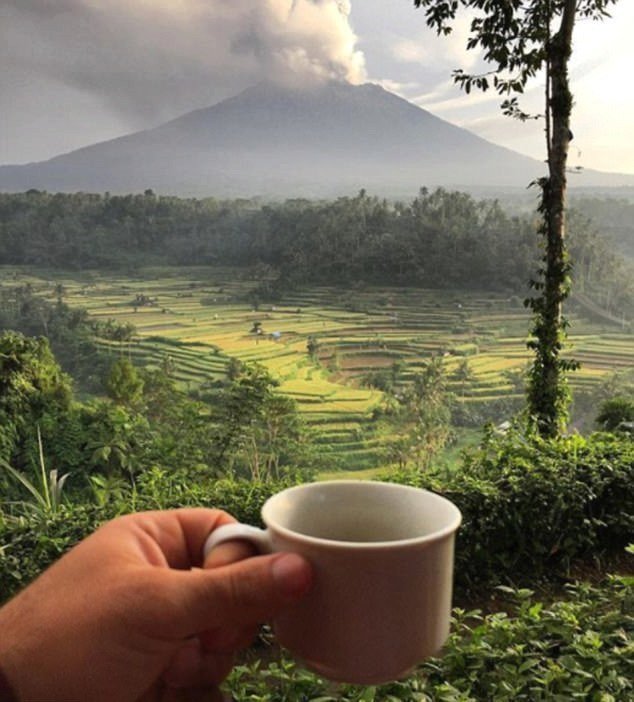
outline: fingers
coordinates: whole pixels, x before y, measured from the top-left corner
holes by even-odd
[[[114,542],[119,551],[125,545],[136,558],[153,565],[168,565],[172,568],[185,569],[202,566],[203,546],[210,533],[220,526],[236,522],[235,518],[220,510],[200,508],[186,508],[174,510],[147,512],[129,515],[114,520],[102,528],[100,538],[114,537]]]
[[[250,542],[243,540],[236,540],[223,543],[215,547],[208,555],[204,562],[204,568],[217,568],[257,555],[257,550]]]
[[[178,598],[181,613],[180,620],[173,623],[180,629],[179,634],[183,637],[195,635],[208,630],[227,626],[234,629],[243,629],[268,620],[306,594],[311,587],[313,576],[309,563],[297,554],[279,553],[272,555],[249,558],[240,562],[214,569],[187,572],[169,571],[165,573],[164,585],[173,589],[172,598]]]

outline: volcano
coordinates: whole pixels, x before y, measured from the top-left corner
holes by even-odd
[[[387,196],[413,194],[422,186],[440,186],[464,189],[526,187],[533,179],[545,175],[544,163],[499,146],[439,118],[375,84],[325,83],[298,89],[265,82],[207,108],[196,110],[159,126],[69,152],[40,163],[0,166],[0,191],[14,192],[32,189],[67,192],[80,191],[123,193],[153,189],[156,193],[192,196],[328,197],[355,192],[363,187]],[[634,176],[585,171],[573,184],[600,187],[634,185]]]

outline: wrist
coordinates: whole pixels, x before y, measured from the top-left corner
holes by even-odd
[[[22,592],[0,608],[0,702],[17,702],[25,698],[21,683],[23,678],[21,661],[25,659],[20,653],[24,649],[23,638],[20,625],[20,602],[22,598]]]

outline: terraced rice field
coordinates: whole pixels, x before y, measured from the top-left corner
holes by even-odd
[[[371,412],[383,402],[382,392],[363,386],[362,379],[367,373],[382,369],[389,372],[395,362],[399,364],[398,383],[405,383],[435,354],[443,357],[452,390],[466,403],[522,395],[522,389],[514,379],[530,358],[525,344],[529,318],[515,298],[479,291],[440,291],[409,288],[366,287],[354,290],[322,286],[289,293],[279,303],[262,305],[257,310],[245,301],[247,292],[258,284],[243,269],[147,269],[130,278],[102,274],[42,276],[0,269],[0,285],[30,282],[41,294],[55,298],[54,286],[62,282],[66,303],[86,309],[95,319],[132,323],[137,331],[127,351],[140,364],[156,364],[169,355],[175,367],[176,378],[188,390],[224,378],[231,358],[262,363],[279,382],[281,391],[294,398],[324,452],[341,457],[342,467],[369,468],[385,461],[382,447],[385,437],[375,436]],[[582,369],[572,376],[572,388],[589,388],[608,372],[634,367],[634,336],[616,327],[604,328],[569,315],[573,330],[574,356],[582,362]],[[317,358],[309,357],[306,340],[312,336],[320,343]],[[470,376],[461,380],[457,370],[466,357]],[[135,304],[138,295],[144,296],[147,304]],[[262,334],[252,331],[259,321]]]

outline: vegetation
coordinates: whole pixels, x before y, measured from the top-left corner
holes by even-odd
[[[624,550],[634,530],[634,445],[631,439],[634,347],[626,311],[631,304],[626,272],[614,270],[612,254],[584,217],[570,217],[579,258],[580,297],[574,299],[576,354],[585,364],[574,380],[576,422],[586,430],[595,419],[603,433],[544,438],[521,421],[527,354],[524,344],[527,317],[518,294],[535,260],[532,219],[506,215],[497,203],[479,203],[464,194],[422,191],[412,203],[388,203],[362,194],[332,202],[228,203],[136,196],[51,195],[37,192],[0,197],[0,255],[5,262],[56,264],[61,251],[74,273],[0,268],[0,401],[0,603],[105,520],[130,511],[193,505],[221,507],[245,522],[258,523],[260,506],[271,494],[328,470],[337,477],[345,469],[434,490],[456,502],[464,517],[456,545],[456,595],[460,604],[444,657],[426,662],[407,680],[378,688],[335,687],[307,673],[269,645],[266,632],[233,674],[227,686],[236,700],[509,700],[628,699],[632,692],[632,582],[626,576],[602,579],[609,569],[632,570]],[[241,268],[200,267],[127,270],[142,260],[216,261],[216,256]],[[113,265],[119,273],[78,270],[96,263]],[[456,458],[461,437],[481,441]],[[620,295],[601,296],[622,274]],[[575,573],[593,577],[594,586],[576,582]],[[443,463],[445,449],[454,452],[453,465]],[[481,438],[475,428],[492,421]]]
[[[116,268],[128,272],[141,265],[221,265],[251,266],[261,284],[249,301],[255,306],[304,282],[332,283],[358,281],[439,288],[465,288],[507,291],[521,295],[538,262],[534,216],[507,213],[497,201],[477,201],[467,194],[439,189],[431,193],[425,189],[410,203],[390,203],[361,191],[356,197],[319,202],[299,200],[263,205],[249,201],[187,200],[150,194],[119,196],[81,194],[51,194],[35,191],[17,195],[0,194],[0,264],[75,269]],[[569,230],[572,259],[594,262],[583,270],[590,289],[616,288],[622,292],[610,304],[629,318],[634,307],[634,292],[627,271],[615,272],[611,252],[600,246],[601,237],[580,217]],[[155,307],[154,299],[142,295],[129,301],[138,309]],[[62,286],[56,296],[62,301],[66,293]],[[621,284],[613,285],[616,275]]]
[[[450,410],[452,427],[434,462],[442,462],[446,454],[454,464],[463,442],[476,440],[473,430],[490,421],[498,425],[523,408],[524,372],[528,357],[524,344],[528,318],[516,296],[480,291],[456,290],[437,291],[411,287],[355,286],[352,301],[349,287],[311,286],[287,292],[276,304],[262,304],[257,311],[246,300],[259,283],[250,269],[204,268],[139,270],[134,278],[92,272],[88,275],[12,271],[0,293],[5,300],[24,298],[35,301],[26,308],[62,321],[82,310],[83,323],[58,335],[70,340],[66,353],[57,354],[57,342],[50,341],[64,369],[75,377],[77,389],[105,394],[110,367],[120,359],[131,360],[146,384],[149,372],[163,369],[179,392],[212,404],[229,380],[235,380],[244,364],[261,363],[278,386],[278,392],[293,400],[305,426],[310,429],[321,471],[379,469],[389,463],[414,465],[418,456],[429,456],[413,442],[413,417],[407,407],[415,380],[433,359],[442,359],[444,392],[439,411]],[[616,394],[628,394],[625,372],[634,365],[634,341],[622,324],[586,321],[586,308],[580,307],[570,316],[575,325],[575,354],[584,365],[572,380],[575,399],[573,419],[578,429],[591,430],[600,403]],[[29,331],[37,321],[30,313],[12,315],[13,328]],[[134,301],[143,296],[157,302],[134,310]],[[55,290],[59,284],[64,287],[64,300],[60,306]],[[312,336],[318,348],[311,354],[307,345]],[[271,331],[280,330],[281,339],[271,339]],[[251,333],[257,321],[263,334]],[[57,322],[49,322],[49,330],[58,328]]]
[[[557,593],[580,562],[596,564],[618,563],[633,529],[634,443],[613,433],[551,440],[512,431],[499,438],[490,432],[482,446],[466,455],[460,471],[407,470],[388,478],[432,489],[453,499],[465,516],[456,546],[456,590],[460,602],[492,600],[501,612],[485,615],[476,610],[455,609],[453,631],[442,658],[428,661],[406,680],[377,688],[331,686],[272,650],[254,649],[232,674],[227,687],[237,700],[400,700],[571,699],[573,694],[582,699],[626,699],[631,691],[632,583],[623,577],[598,585],[574,585],[561,600],[548,604],[535,599],[526,587],[551,588]],[[127,511],[194,505],[223,507],[245,522],[258,523],[261,504],[272,494],[307,477],[283,459],[274,470],[253,474],[254,456],[263,468],[275,444],[261,427],[268,402],[275,400],[275,386],[260,367],[246,366],[221,390],[224,400],[218,405],[191,400],[175,390],[167,367],[141,371],[142,393],[119,393],[115,399],[81,403],[68,392],[61,394],[80,433],[57,427],[65,439],[59,447],[47,433],[18,481],[14,471],[7,471],[0,512],[0,601],[4,600],[101,523]],[[38,417],[45,428],[60,419],[57,388],[66,382],[43,341],[36,342],[11,332],[2,336],[5,357],[13,359],[10,396],[4,409],[7,426],[19,425],[11,410]],[[45,464],[48,444],[55,446],[57,465],[75,465],[64,490]],[[13,445],[16,456],[30,455],[27,428]],[[439,388],[428,378],[421,382],[422,389]],[[265,665],[252,662],[254,656],[276,661]],[[115,360],[115,367],[127,366],[126,358]],[[254,443],[265,447],[249,455]]]
[[[491,86],[504,98],[502,105],[504,113],[523,121],[543,116],[545,124],[547,175],[536,181],[542,193],[538,211],[542,218],[539,229],[544,242],[544,253],[538,278],[531,283],[538,294],[526,300],[534,315],[533,336],[528,345],[535,353],[528,390],[529,409],[543,436],[555,436],[565,430],[569,400],[565,372],[577,368],[575,361],[560,358],[566,335],[566,322],[562,315],[562,306],[570,291],[570,259],[564,238],[566,218],[567,163],[569,144],[573,137],[570,124],[573,103],[568,72],[575,22],[580,18],[601,19],[608,16],[607,8],[617,0],[526,0],[513,3],[482,0],[414,0],[415,5],[426,10],[427,24],[442,34],[449,34],[459,6],[468,11],[483,11],[471,23],[467,49],[481,49],[486,62],[493,65],[493,70],[483,74],[467,74],[460,70],[454,71],[454,80],[468,93],[473,87],[485,91]],[[528,81],[544,70],[544,115],[529,115],[520,108],[517,96],[523,93]]]
[[[267,665],[251,662],[254,656],[270,659],[274,651],[254,650],[232,675],[228,686],[237,700],[475,700],[628,699],[632,689],[632,578],[614,578],[598,585],[567,584],[564,598],[550,604],[537,600],[526,586],[542,587],[547,582],[557,590],[570,579],[570,568],[581,557],[595,563],[620,555],[632,532],[634,444],[609,435],[559,440],[532,439],[513,433],[502,439],[491,438],[465,461],[464,470],[452,477],[409,472],[398,475],[397,480],[438,490],[456,502],[465,517],[456,548],[456,583],[459,601],[468,602],[474,598],[494,605],[498,611],[484,616],[479,610],[454,609],[453,631],[442,658],[427,661],[407,680],[378,688],[333,687],[282,657]],[[204,473],[194,478],[187,470],[149,468],[101,504],[84,494],[64,503],[56,510],[3,511],[0,523],[0,601],[11,595],[101,522],[125,511],[194,505],[223,507],[245,522],[258,523],[260,507],[267,497],[299,479],[295,477],[270,482],[214,478]]]
[[[476,702],[483,700],[546,702],[568,702],[573,699],[612,702],[630,700],[633,693],[632,634],[634,623],[632,604],[632,582],[615,577],[601,587],[578,585],[569,587],[568,599],[550,605],[535,599],[531,589],[502,589],[513,602],[509,613],[501,612],[483,615],[480,610],[454,610],[453,632],[444,649],[442,658],[428,660],[407,680],[377,687],[334,686],[308,673],[287,659],[264,666],[257,662],[238,666],[229,680],[228,688],[236,701],[304,702]]]
[[[572,194],[570,199],[571,205],[579,214],[596,223],[600,222],[604,237],[610,248],[629,259],[634,259],[634,203],[629,199],[623,196],[615,197],[604,195],[588,196],[590,195],[580,196]]]
[[[257,480],[280,479],[287,473],[308,476],[311,466],[304,429],[292,401],[273,392],[275,384],[264,370],[249,366],[223,388],[213,404],[192,400],[177,391],[166,369],[149,369],[138,373],[126,358],[115,361],[107,384],[113,399],[94,399],[82,404],[73,396],[69,378],[62,373],[44,339],[33,339],[11,331],[0,335],[0,356],[3,386],[0,398],[0,459],[5,468],[0,479],[5,517],[19,516],[28,497],[25,490],[48,512],[59,509],[62,484],[67,479],[72,496],[84,496],[98,490],[100,503],[108,503],[110,490],[115,498],[124,486],[131,487],[147,470],[177,467],[193,480],[202,474],[209,476],[247,476]],[[46,474],[45,464],[50,465],[50,481]],[[58,480],[58,469],[67,475]]]
[[[617,396],[607,400],[602,403],[599,414],[597,417],[597,423],[607,431],[612,431],[620,429],[631,432],[634,427],[630,426],[634,423],[634,399],[629,397],[621,396]]]
[[[488,592],[495,584],[533,586],[549,581],[555,584],[565,581],[574,562],[607,560],[622,554],[634,528],[631,506],[634,500],[634,443],[610,434],[549,440],[512,433],[500,438],[489,435],[481,447],[467,454],[461,470],[448,475],[443,471],[405,471],[389,475],[390,480],[429,489],[449,497],[460,509],[464,517],[456,547],[456,586],[463,599]],[[134,510],[201,505],[218,506],[251,523],[260,523],[259,510],[265,499],[285,486],[306,479],[299,471],[287,470],[285,476],[268,480],[234,477],[219,478],[198,466],[177,468],[175,464],[145,467],[130,480],[128,466],[95,464],[92,473],[110,481],[97,483],[98,490],[110,490],[110,494],[99,502],[93,499],[94,484],[78,475],[70,476],[76,487],[55,510],[35,511],[23,508],[30,498],[26,491],[14,491],[15,502],[3,504],[4,519],[0,527],[3,549],[0,555],[1,600],[100,523],[117,514]],[[127,454],[138,469],[145,464],[147,448],[140,446],[137,455]]]

